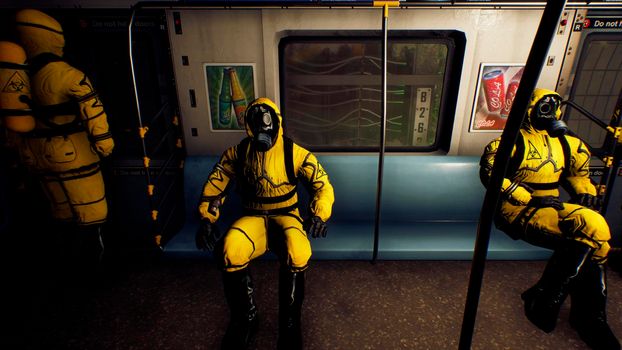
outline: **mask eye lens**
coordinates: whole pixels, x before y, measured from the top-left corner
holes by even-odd
[[[539,113],[542,114],[548,114],[550,113],[552,108],[550,103],[545,102],[539,105]]]
[[[270,113],[266,112],[263,114],[262,120],[265,126],[268,126],[272,124],[272,119]]]
[[[556,113],[556,112],[560,105],[560,100],[554,96],[547,96],[540,101],[537,106],[537,111],[540,116],[549,116]]]

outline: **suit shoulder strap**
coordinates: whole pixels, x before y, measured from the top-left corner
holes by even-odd
[[[286,173],[288,177],[288,181],[293,184],[297,183],[297,178],[294,167],[294,162],[293,149],[294,145],[293,141],[288,137],[284,137],[284,156]]]
[[[570,170],[571,154],[571,150],[570,145],[566,136],[564,135],[563,135],[559,137],[559,140],[563,151],[564,157],[564,173],[566,173],[567,174]]]
[[[245,137],[236,147],[236,156],[235,165],[236,177],[240,178],[244,168],[244,164],[246,159],[245,155],[246,155],[249,148],[250,143],[251,139],[250,137]]]

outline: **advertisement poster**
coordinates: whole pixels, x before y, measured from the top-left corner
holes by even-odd
[[[223,131],[230,130],[244,130],[244,113],[248,104],[255,99],[255,95],[254,64],[205,64],[204,69],[206,77],[208,100],[212,130],[219,130]]]
[[[502,131],[504,127],[514,99],[524,68],[524,64],[488,64],[482,63],[479,70],[478,81],[469,131],[474,132],[495,132]]]

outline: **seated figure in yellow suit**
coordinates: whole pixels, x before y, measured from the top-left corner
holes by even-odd
[[[313,154],[283,135],[283,121],[277,106],[268,98],[258,98],[249,105],[245,114],[245,128],[248,136],[237,145],[226,150],[214,168],[204,186],[199,211],[203,221],[202,229],[197,232],[197,246],[203,250],[213,244],[216,228],[214,224],[220,216],[219,210],[228,186],[235,180],[243,205],[243,216],[235,221],[226,234],[217,253],[223,266],[223,279],[225,294],[231,313],[230,323],[222,343],[222,349],[245,349],[257,325],[257,311],[253,297],[253,288],[248,269],[249,262],[271,249],[279,256],[281,263],[279,278],[279,349],[302,349],[302,339],[300,325],[301,309],[304,296],[304,274],[311,256],[311,247],[307,235],[323,238],[326,234],[326,222],[331,215],[334,193],[327,174]],[[310,216],[306,221],[301,218],[298,208],[297,179],[304,181],[311,193]]]
[[[502,198],[495,220],[497,227],[515,239],[522,239],[532,244],[554,250],[539,281],[522,295],[526,317],[534,324],[547,333],[555,328],[560,308],[569,293],[572,301],[570,322],[587,344],[596,349],[620,349],[620,344],[608,325],[606,315],[606,294],[605,264],[609,250],[610,230],[604,218],[595,210],[598,206],[595,187],[589,177],[590,151],[579,138],[567,135],[567,126],[560,120],[562,99],[556,92],[538,88],[533,92],[517,142],[513,149],[508,170],[502,184]],[[480,175],[484,185],[488,185],[500,137],[488,144],[481,159]],[[562,202],[559,198],[560,184],[571,194],[570,202]]]
[[[34,130],[23,134],[19,152],[23,162],[38,178],[50,203],[52,217],[57,221],[69,224],[60,233],[64,235],[76,235],[66,243],[75,246],[75,251],[70,252],[95,264],[103,252],[103,245],[99,228],[106,220],[108,213],[102,174],[100,170],[100,158],[110,155],[114,146],[102,103],[87,76],[62,59],[65,42],[61,25],[53,18],[38,10],[26,9],[17,12],[15,16],[16,32],[28,58],[33,113],[36,121]]]

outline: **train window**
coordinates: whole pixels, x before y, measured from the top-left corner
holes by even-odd
[[[591,33],[585,39],[579,61],[577,65],[576,74],[570,96],[570,100],[576,103],[608,124],[612,116],[617,99],[622,89],[622,35],[614,33]],[[601,148],[607,132],[573,109],[569,107],[565,117],[570,128],[578,134],[583,140],[596,149]]]
[[[280,42],[281,100],[287,134],[306,147],[315,150],[366,151],[378,149],[380,136],[381,106],[381,78],[382,70],[380,37],[378,32],[346,32],[329,36],[324,33],[285,36]],[[432,32],[408,31],[389,31],[387,58],[387,99],[386,150],[391,151],[429,151],[448,148],[454,114],[457,88],[464,50],[464,34],[453,31]]]

